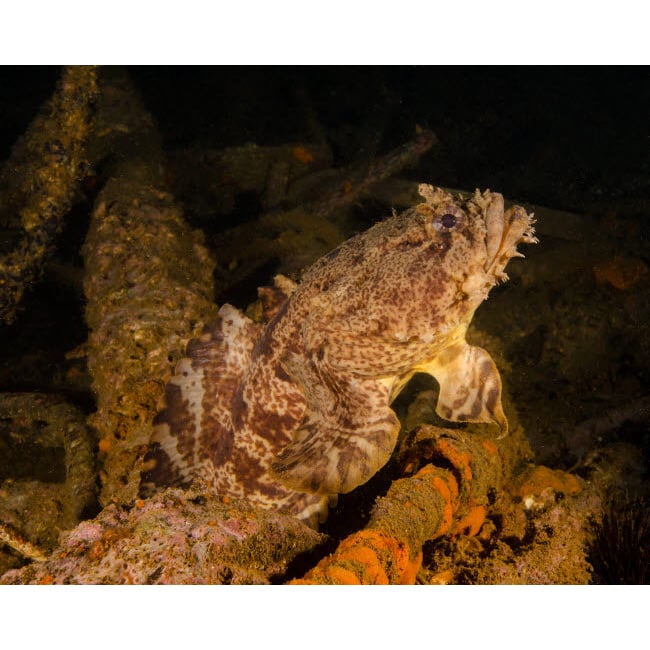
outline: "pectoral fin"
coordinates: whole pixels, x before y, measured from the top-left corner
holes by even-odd
[[[450,421],[467,422],[494,422],[501,427],[501,437],[508,433],[508,421],[503,411],[501,399],[502,385],[498,370],[491,356],[484,349],[464,343],[459,343],[445,350],[432,361],[420,369],[430,374],[439,382],[440,390],[436,411],[439,416]]]
[[[296,490],[319,494],[330,494],[347,493],[368,480],[387,462],[394,448],[399,430],[399,420],[389,408],[385,407],[377,419],[366,423],[358,428],[345,429],[337,423],[320,419],[312,413],[297,432],[295,440],[280,453],[272,464],[272,472],[283,484]]]
[[[380,381],[354,378],[347,380],[327,372],[328,368],[320,367],[320,383],[316,382],[317,374],[311,377],[312,381],[303,383],[308,405],[303,421],[294,435],[293,441],[282,450],[271,465],[272,474],[285,485],[296,490],[320,494],[347,493],[368,480],[387,462],[395,446],[400,426],[399,421],[389,406],[389,389]]]

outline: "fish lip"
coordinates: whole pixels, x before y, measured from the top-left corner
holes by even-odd
[[[524,257],[517,249],[519,243],[537,243],[538,240],[534,237],[534,215],[529,215],[522,206],[514,205],[504,211],[503,196],[498,193],[496,200],[488,205],[486,211],[486,226],[487,230],[486,241],[487,256],[485,270],[498,279],[507,279],[504,269],[512,257]]]
[[[504,235],[507,231],[506,222],[506,214],[504,210],[504,201],[503,196],[499,193],[492,193],[488,190],[480,197],[482,201],[488,200],[483,206],[486,229],[486,270],[490,267],[498,255],[502,246]],[[479,198],[479,194],[478,190],[475,201]]]

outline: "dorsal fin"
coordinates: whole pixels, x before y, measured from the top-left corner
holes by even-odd
[[[232,447],[231,406],[233,398],[240,384],[243,373],[248,366],[255,341],[262,328],[229,304],[224,304],[219,311],[219,317],[205,328],[201,336],[190,341],[187,347],[187,356],[177,364],[174,375],[166,386],[165,407],[154,420],[154,433],[151,439],[152,446],[145,459],[145,470],[142,475],[142,490],[147,494],[154,486],[169,485],[187,485],[198,473],[210,480],[218,463],[227,461]]]

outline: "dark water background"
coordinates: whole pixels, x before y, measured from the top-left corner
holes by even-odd
[[[558,208],[576,209],[600,199],[649,197],[649,142],[650,74],[646,67],[317,67],[179,67],[132,67],[131,75],[156,119],[167,146],[173,149],[197,142],[217,148],[251,142],[261,145],[285,143],[309,135],[303,108],[307,100],[324,128],[335,153],[335,164],[345,163],[362,154],[371,130],[379,150],[387,150],[411,137],[415,124],[433,129],[444,144],[447,168],[438,170],[437,183],[449,186],[498,188],[504,195]],[[58,76],[58,67],[1,67],[0,72],[0,159],[5,159],[14,141],[25,129],[39,105],[49,97]]]

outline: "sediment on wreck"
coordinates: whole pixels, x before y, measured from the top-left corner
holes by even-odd
[[[96,506],[96,483],[94,443],[83,412],[66,402],[62,396],[31,392],[18,393],[0,393],[0,438],[2,442],[2,454],[0,458],[0,571],[15,565],[16,557],[32,560],[43,560],[48,552],[57,544],[59,531],[74,527],[81,519],[94,511]]]
[[[343,540],[332,555],[326,557],[302,578],[294,580],[290,584],[413,584],[422,562],[422,548],[425,542],[450,534],[476,535],[485,521],[491,495],[500,490],[503,482],[510,475],[511,461],[488,433],[468,435],[466,431],[421,425],[415,433],[411,449],[403,454],[402,463],[408,475],[393,482],[385,496],[377,499],[366,527]]]
[[[24,293],[40,276],[63,226],[64,218],[72,204],[77,182],[85,166],[85,152],[86,142],[92,127],[92,105],[97,95],[96,70],[93,66],[69,66],[64,68],[61,78],[53,95],[33,121],[24,137],[15,145],[10,159],[5,164],[0,177],[2,200],[0,220],[7,232],[11,250],[0,256],[0,320],[10,325],[15,319]]]
[[[109,70],[100,80],[101,95],[98,108],[103,140],[95,143],[98,150],[112,151],[107,164],[107,181],[97,197],[83,251],[85,270],[86,320],[91,331],[88,342],[88,364],[97,401],[97,411],[89,418],[99,440],[101,490],[99,503],[129,503],[137,496],[142,458],[152,432],[151,425],[174,364],[183,353],[187,341],[217,314],[213,301],[212,261],[203,243],[203,235],[188,226],[173,198],[165,189],[161,143],[153,122],[124,73],[118,70]]]
[[[290,584],[440,584],[456,583],[483,584],[585,584],[589,582],[591,569],[587,556],[592,535],[589,522],[600,513],[601,505],[593,487],[571,474],[526,462],[526,443],[520,426],[502,441],[480,432],[421,425],[414,433],[410,449],[401,455],[406,476],[392,483],[385,496],[377,499],[365,528],[344,538],[332,554],[324,558],[301,578],[292,580]]]
[[[136,504],[130,509],[112,505],[105,508],[94,519],[83,522],[74,529],[62,533],[59,546],[48,558],[38,557],[41,561],[0,574],[0,584],[266,584],[274,582],[287,571],[288,566],[324,543],[325,537],[291,516],[268,510],[255,509],[240,501],[223,502],[221,498],[195,483],[189,490],[170,488]],[[0,525],[0,543],[4,531]]]

